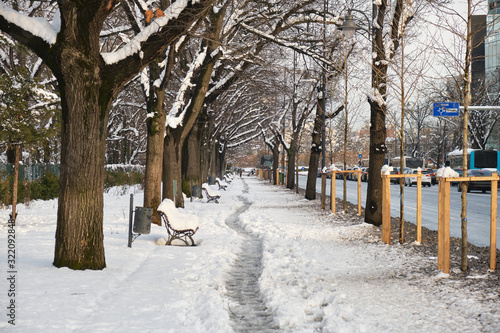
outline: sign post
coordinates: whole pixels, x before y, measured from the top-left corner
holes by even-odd
[[[459,103],[457,102],[437,102],[433,103],[433,116],[459,116]]]

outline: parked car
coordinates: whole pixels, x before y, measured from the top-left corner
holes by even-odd
[[[391,183],[400,184],[400,182],[404,182],[401,179],[403,178],[391,178],[390,181]],[[401,174],[400,169],[399,167],[395,167],[394,166],[393,171],[389,172],[392,174]],[[406,167],[402,169],[404,174],[405,172],[411,169]]]
[[[398,167],[393,167],[393,170],[389,172],[391,173],[389,174],[400,174],[400,168]],[[399,184],[400,182],[400,178],[391,178],[390,180],[390,184],[391,183]]]
[[[336,174],[336,179],[343,179],[343,175],[345,174],[340,172]],[[343,167],[339,167],[341,168],[337,168],[342,171],[343,169]]]
[[[367,167],[363,168],[362,167],[361,181],[363,182],[367,182],[368,180],[368,176],[369,168]]]
[[[427,174],[429,174],[431,178],[431,184],[433,185],[437,184],[436,173],[436,171],[430,168],[425,168],[427,169],[422,170],[422,173]]]
[[[491,181],[477,181],[471,180],[468,184],[467,192],[474,190],[482,191],[484,193],[487,191],[491,191]],[[471,169],[467,171],[467,176],[470,177],[490,177],[492,174],[490,170],[480,169]],[[461,192],[461,185],[459,181],[458,183],[458,187],[457,188],[458,192]]]
[[[317,178],[321,178],[322,176],[322,169],[320,168],[318,168],[317,174]],[[332,174],[330,170],[328,170],[330,169],[326,170],[326,175],[327,179],[330,179],[331,178],[331,174]]]
[[[421,180],[421,182],[422,186],[426,186],[430,187],[431,185],[431,178],[430,174],[428,174],[422,173]],[[404,178],[405,184],[405,186],[412,186],[413,184],[417,184],[418,177],[417,176],[414,176],[410,177],[406,177]],[[409,169],[404,172],[405,174],[412,175],[416,175],[419,171],[416,169]]]
[[[361,174],[357,173],[354,173],[354,172],[350,174],[350,180],[357,181],[358,176]],[[358,167],[353,167],[351,171],[357,171],[362,169]]]
[[[463,170],[461,169],[454,169],[454,171],[456,171],[459,175],[459,177],[462,177],[463,175]],[[455,181],[451,181],[450,184],[452,186],[454,186],[458,185],[459,182]]]

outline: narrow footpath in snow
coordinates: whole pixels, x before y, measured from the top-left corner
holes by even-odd
[[[226,223],[231,229],[235,230],[242,239],[242,243],[240,251],[228,275],[226,286],[228,293],[231,324],[235,332],[275,332],[277,328],[276,324],[273,320],[273,316],[267,308],[261,296],[260,290],[258,282],[262,272],[262,241],[258,236],[244,229],[240,223],[240,215],[244,213],[252,204],[240,196],[237,198],[245,204],[238,209],[226,219]],[[248,185],[244,183],[243,193],[248,193]]]

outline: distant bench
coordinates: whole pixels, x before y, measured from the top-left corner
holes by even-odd
[[[203,183],[202,185],[202,189],[205,193],[205,195],[207,198],[207,203],[212,201],[219,204],[218,199],[220,199],[220,192],[212,190],[208,184],[207,183]]]
[[[194,246],[195,244],[192,237],[199,228],[199,220],[197,216],[193,214],[188,214],[182,213],[175,207],[175,203],[169,199],[164,199],[157,209],[158,212],[164,222],[169,237],[165,245],[172,245],[173,240],[179,240],[186,245]]]
[[[225,191],[228,185],[228,183],[224,181],[221,180],[217,177],[215,181],[218,186],[219,190],[223,190]]]

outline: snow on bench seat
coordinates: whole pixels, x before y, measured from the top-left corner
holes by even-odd
[[[171,245],[173,240],[178,239],[182,241],[187,245],[194,245],[194,241],[192,237],[199,228],[199,217],[193,214],[181,213],[179,209],[175,207],[175,203],[169,199],[164,199],[162,203],[159,205],[157,210],[160,214],[165,223],[165,226],[169,235],[166,245]]]
[[[204,190],[207,197],[207,202],[213,201],[216,203],[218,203],[218,199],[220,198],[221,194],[220,192],[212,189],[208,184],[209,183],[203,183],[202,185],[202,189]]]
[[[216,180],[215,180],[218,185],[220,191],[222,188],[222,190],[226,190],[226,189],[229,184],[226,181],[220,180],[217,176]]]

